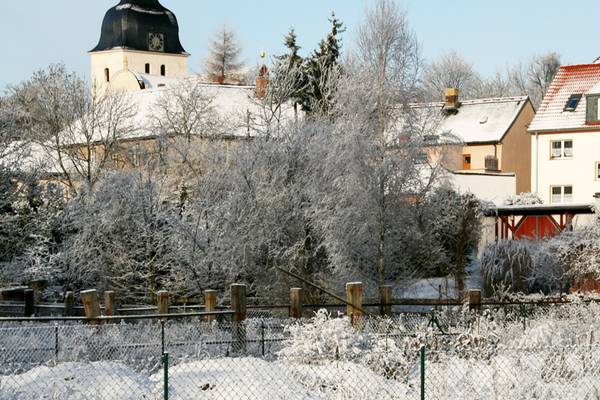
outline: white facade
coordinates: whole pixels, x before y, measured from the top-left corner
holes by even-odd
[[[496,205],[500,205],[504,204],[507,198],[516,194],[516,177],[514,173],[499,173],[491,174],[487,173],[465,172],[450,172],[447,176],[448,183],[451,183],[456,190],[462,193],[471,193],[481,200],[487,202],[491,202]]]
[[[136,79],[132,78],[127,80],[119,79],[119,75],[124,75],[125,72],[132,72],[138,74],[144,74],[157,76],[161,76],[163,71],[166,78],[179,77],[183,77],[188,75],[188,55],[162,53],[122,49],[107,50],[109,51],[90,52],[91,70],[91,76],[92,84],[101,89],[109,85],[114,89],[123,90],[140,89]],[[147,66],[149,70],[147,74]]]
[[[570,133],[548,133],[532,134],[532,191],[537,193],[546,204],[569,203],[577,203],[588,204],[594,201],[594,194],[600,192],[599,166],[600,160],[600,130],[596,131],[582,131]],[[572,188],[570,196],[568,187]]]

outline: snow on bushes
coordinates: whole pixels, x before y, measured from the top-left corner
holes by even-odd
[[[572,286],[587,279],[600,280],[600,226],[596,224],[571,231],[566,231],[554,238],[541,241],[520,241],[506,240],[497,242],[488,246],[484,251],[481,259],[482,271],[486,297],[506,291],[511,292],[531,293],[542,292],[547,294],[567,291]]]
[[[505,205],[528,205],[543,204],[543,200],[535,193],[525,192],[527,193],[522,193],[510,196],[505,199]]]
[[[499,291],[507,289],[514,292],[526,292],[527,288],[527,278],[531,273],[532,269],[531,245],[523,241],[502,241],[487,247],[482,255],[481,262],[484,285],[485,296],[488,297]]]

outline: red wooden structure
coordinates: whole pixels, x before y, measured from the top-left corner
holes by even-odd
[[[495,234],[496,240],[508,239],[519,240],[525,239],[532,240],[538,240],[553,237],[568,229],[572,229],[572,221],[576,215],[585,214],[594,214],[593,206],[588,204],[562,204],[558,205],[533,205],[511,206],[503,206],[486,210],[484,214],[491,217],[495,217],[496,221],[495,228]]]

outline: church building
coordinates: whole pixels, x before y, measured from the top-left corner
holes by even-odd
[[[161,82],[161,78],[175,78],[188,76],[188,54],[181,45],[177,18],[172,12],[161,5],[158,0],[122,0],[119,4],[108,10],[102,23],[101,34],[98,44],[89,52],[91,60],[91,76],[92,84],[102,87],[110,86],[115,89],[133,90],[151,88],[153,83]]]
[[[78,150],[68,152],[75,170],[78,163],[96,164],[82,170],[110,168],[123,169],[144,167],[159,159],[162,166],[171,163],[165,170],[178,170],[172,166],[193,159],[201,163],[208,145],[222,149],[230,149],[232,145],[257,134],[257,128],[264,113],[262,101],[267,92],[268,82],[268,72],[264,64],[257,73],[256,85],[236,85],[205,82],[201,76],[188,74],[188,54],[182,46],[179,36],[179,26],[175,15],[156,0],[121,0],[117,5],[109,9],[105,14],[98,43],[90,52],[92,91],[104,96],[108,91],[118,94],[123,93],[127,104],[133,111],[126,121],[118,120],[128,128],[119,130],[113,126],[114,134],[97,129],[92,139],[83,136],[68,144],[69,148]],[[218,122],[195,127],[193,132],[185,132],[184,144],[180,143],[183,135],[175,129],[170,129],[169,125],[188,125],[183,121],[171,121],[177,118],[184,118],[187,111],[194,123],[203,118]],[[165,104],[175,104],[167,111],[177,116],[164,118]],[[178,145],[185,148],[185,154],[178,150],[168,149]],[[186,96],[191,97],[188,104],[178,104]],[[161,120],[170,120],[162,125]],[[185,112],[178,112],[185,107]]]

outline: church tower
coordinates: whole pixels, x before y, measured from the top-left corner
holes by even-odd
[[[108,10],[103,20],[100,40],[95,48],[90,51],[92,83],[100,87],[110,87],[115,89],[136,90],[147,88],[148,82],[155,81],[161,77],[179,77],[188,75],[187,60],[189,56],[180,43],[178,22],[174,14],[160,4],[158,0],[121,0],[119,4]]]

